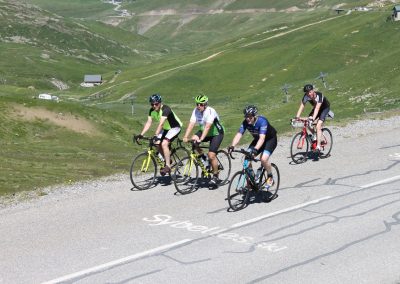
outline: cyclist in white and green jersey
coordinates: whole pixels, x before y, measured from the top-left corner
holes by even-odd
[[[195,98],[196,108],[194,109],[184,136],[183,141],[187,143],[188,138],[192,131],[195,124],[197,124],[200,126],[200,130],[192,136],[191,140],[199,143],[204,141],[205,142],[210,142],[208,156],[213,172],[213,176],[210,182],[213,184],[218,184],[219,181],[218,176],[218,163],[216,158],[216,154],[222,142],[224,135],[224,128],[221,123],[220,119],[215,109],[208,105],[208,97],[204,95],[200,95]],[[201,149],[198,149],[199,153],[201,153]]]
[[[161,96],[158,94],[154,94],[149,97],[149,101],[151,105],[149,112],[147,121],[144,126],[143,130],[141,132],[136,138],[141,139],[151,126],[153,120],[159,122],[154,135],[153,139],[158,147],[159,151],[163,156],[165,160],[165,167],[161,168],[160,172],[163,176],[171,172],[170,155],[169,145],[179,134],[181,130],[182,123],[178,117],[171,109],[169,106],[163,104]]]

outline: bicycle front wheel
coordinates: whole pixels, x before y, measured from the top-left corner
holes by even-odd
[[[179,147],[171,150],[171,171],[174,172],[175,167],[180,164],[183,158],[188,157],[190,156],[190,152],[185,148],[183,147]]]
[[[299,164],[305,162],[307,159],[309,148],[309,140],[304,136],[302,132],[298,132],[300,133],[295,134],[291,142],[291,147],[290,151],[291,157],[294,163]]]
[[[177,191],[182,194],[187,194],[193,192],[196,188],[197,182],[198,180],[199,170],[196,162],[189,157],[184,157],[176,166],[172,177],[174,182],[174,185]]]
[[[267,182],[267,172],[264,170],[261,177],[260,184],[262,186],[258,187],[261,188],[263,193],[264,195],[265,193],[265,201],[268,202],[272,201],[274,199],[278,196],[277,194],[279,189],[280,181],[280,173],[278,167],[273,163],[271,163],[272,174],[273,182],[270,186]]]
[[[223,185],[227,183],[227,181],[229,178],[231,170],[231,160],[227,152],[223,150],[218,150],[217,153],[216,157],[218,162],[218,173],[219,171],[218,177],[220,181],[219,185]]]
[[[239,171],[234,174],[229,184],[227,195],[227,196],[229,207],[234,211],[242,210],[247,203],[250,195],[250,187],[248,186],[247,175],[243,172],[245,171]]]
[[[157,168],[156,162],[153,157],[150,156],[147,152],[143,152],[136,156],[133,160],[130,170],[130,177],[132,185],[136,188],[140,190],[145,190],[149,188],[154,184],[156,176]]]
[[[320,157],[323,158],[330,156],[330,153],[332,149],[333,143],[333,139],[331,131],[327,128],[323,128],[322,130],[321,145]]]

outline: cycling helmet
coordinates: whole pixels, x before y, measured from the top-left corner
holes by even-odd
[[[149,97],[149,102],[152,103],[161,103],[162,99],[160,95],[158,94],[154,94]]]
[[[313,90],[313,85],[310,84],[306,84],[303,89],[304,92],[307,93],[312,90]]]
[[[198,103],[203,103],[203,104],[208,102],[208,97],[204,95],[199,95],[195,97],[195,102]]]
[[[246,116],[250,115],[255,116],[257,115],[258,111],[257,107],[253,105],[249,105],[245,107],[243,111],[244,115]]]

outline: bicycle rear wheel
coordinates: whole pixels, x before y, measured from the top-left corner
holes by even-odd
[[[264,168],[260,181],[261,185],[259,188],[262,188],[262,191],[266,202],[270,202],[278,196],[277,194],[279,189],[280,181],[280,173],[278,167],[273,163],[271,163],[272,173],[273,179],[274,181],[272,186],[267,186],[267,173]]]
[[[149,188],[154,184],[156,176],[157,168],[156,162],[153,157],[150,156],[147,152],[143,152],[138,155],[133,159],[130,170],[130,177],[132,185],[136,188],[140,190],[145,190]]]
[[[323,128],[322,130],[321,145],[320,157],[323,158],[330,156],[330,153],[332,149],[333,143],[333,139],[331,131],[327,128]]]
[[[234,211],[242,210],[247,203],[250,195],[250,189],[248,186],[247,176],[244,172],[243,169],[242,171],[236,172],[233,176],[229,184],[227,195],[227,196],[229,207]]]
[[[231,169],[231,160],[227,152],[223,150],[218,150],[217,153],[216,157],[218,162],[218,166],[219,174],[218,176],[220,181],[218,185],[222,185],[226,184],[228,179],[230,175]]]
[[[299,164],[305,162],[307,159],[309,148],[309,141],[306,136],[305,138],[302,132],[298,132],[300,133],[295,134],[291,142],[291,151],[290,149],[291,159],[292,159],[294,163]]]
[[[193,192],[196,188],[197,182],[198,180],[199,170],[196,162],[189,157],[184,157],[176,166],[172,178],[174,182],[174,185],[177,191],[182,194],[187,194]]]

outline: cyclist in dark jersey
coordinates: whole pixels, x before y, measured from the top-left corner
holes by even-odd
[[[269,158],[277,146],[277,132],[273,126],[268,122],[267,118],[258,114],[257,106],[252,105],[248,105],[243,111],[245,118],[240,127],[231,144],[228,148],[228,152],[231,152],[234,148],[239,142],[242,136],[247,129],[253,137],[253,140],[249,146],[249,150],[255,157],[261,153],[261,163],[267,172],[267,185],[271,187],[274,183],[272,172],[271,164]]]
[[[330,110],[330,104],[326,97],[320,92],[314,90],[314,86],[310,84],[306,84],[303,89],[304,93],[305,93],[300,104],[296,117],[297,120],[300,116],[304,109],[306,103],[309,102],[314,107],[309,114],[309,125],[316,124],[317,134],[317,143],[316,150],[320,151],[321,147],[320,144],[322,132],[323,124],[325,120],[328,115],[333,117],[333,113]]]
[[[137,136],[138,139],[142,138],[144,134],[148,131],[152,124],[153,119],[158,122],[159,122],[157,127],[153,138],[158,146],[159,151],[163,156],[165,160],[165,166],[160,171],[161,175],[165,175],[171,172],[170,163],[170,154],[169,145],[179,134],[181,130],[182,123],[178,117],[171,109],[169,106],[162,104],[162,97],[158,94],[154,94],[149,97],[149,101],[151,105],[149,112],[147,121],[144,126],[144,127],[139,136]]]

